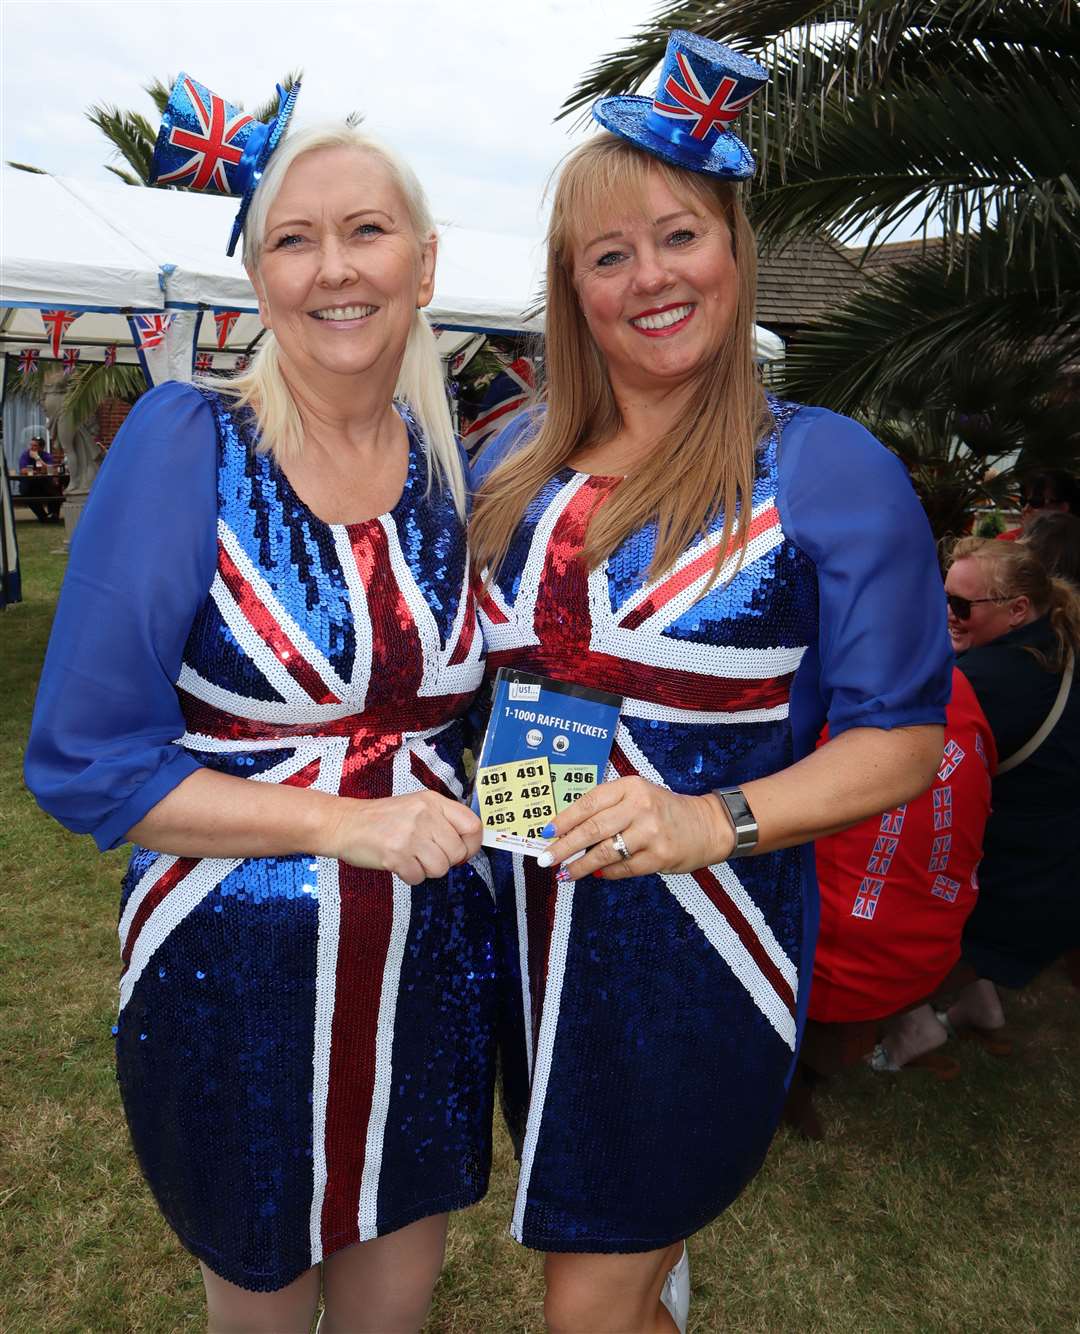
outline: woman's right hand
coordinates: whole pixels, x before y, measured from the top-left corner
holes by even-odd
[[[339,797],[335,803],[335,819],[329,831],[328,847],[319,851],[355,866],[389,871],[412,886],[428,878],[439,878],[477,853],[482,843],[482,822],[468,806],[433,792],[426,791],[405,796],[364,800]]]

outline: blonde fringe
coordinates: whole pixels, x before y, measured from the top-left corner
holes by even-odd
[[[640,206],[649,172],[659,171],[675,194],[725,220],[731,230],[738,280],[738,302],[730,336],[701,374],[683,412],[643,464],[615,490],[590,521],[583,556],[590,570],[603,562],[634,532],[656,519],[657,539],[650,575],[660,575],[723,513],[722,532],[711,587],[732,544],[742,556],[747,540],[757,447],[772,421],[753,365],[753,319],[756,297],[756,243],[733,184],[684,172],[653,159],[614,136],[600,134],[572,154],[563,167],[556,189],[548,234],[547,305],[545,338],[546,410],[538,435],[490,473],[477,497],[469,536],[477,570],[497,571],[531,500],[543,484],[581,448],[611,439],[621,423],[605,364],[584,320],[572,280],[573,240],[594,220],[610,212],[612,198]]]

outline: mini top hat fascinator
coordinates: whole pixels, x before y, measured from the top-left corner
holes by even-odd
[[[769,77],[766,70],[749,58],[721,44],[684,30],[671,32],[655,97],[629,95],[604,97],[594,104],[592,115],[605,128],[661,159],[681,168],[726,179],[751,178],[756,166],[753,156],[729,127]]]
[[[255,190],[269,160],[285,132],[301,86],[298,81],[287,91],[278,84],[279,107],[275,118],[264,124],[215,94],[188,75],[181,73],[172,89],[163,117],[152,160],[149,183],[184,185],[196,190],[234,196],[241,200],[226,253],[233,256]]]

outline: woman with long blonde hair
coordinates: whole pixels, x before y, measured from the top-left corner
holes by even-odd
[[[949,633],[958,656],[958,667],[971,684],[994,735],[999,761],[992,788],[992,811],[987,824],[977,903],[965,926],[962,957],[971,973],[953,1005],[939,1015],[949,1032],[965,1030],[998,1055],[1012,1049],[998,988],[1021,989],[1064,953],[1080,945],[1080,895],[1076,894],[1080,865],[1080,695],[1075,664],[1080,650],[1080,593],[1065,579],[1049,574],[1027,541],[1011,543],[968,537],[955,544],[946,577]]]
[[[747,58],[688,33],[673,33],[656,98],[605,98],[593,112],[607,129],[564,163],[555,192],[548,242],[545,406],[512,424],[483,456],[471,543],[482,580],[481,613],[492,668],[509,665],[617,693],[625,700],[606,780],[556,818],[552,846],[537,860],[495,852],[512,1032],[502,1052],[508,1118],[522,1158],[512,1235],[547,1254],[547,1323],[553,1331],[685,1330],[690,1296],[686,1239],[720,1213],[759,1169],[780,1114],[804,1018],[817,913],[810,839],[901,803],[927,786],[939,764],[950,668],[938,569],[926,521],[898,462],[850,420],[766,397],[753,369],[754,241],[737,192],[754,163],[728,125],[765,77]],[[812,750],[826,716],[834,739]]]
[[[464,715],[483,674],[464,524],[464,479],[432,333],[422,311],[432,297],[438,238],[419,182],[395,154],[344,123],[316,126],[280,140],[285,112],[267,132],[185,75],[176,84],[157,146],[162,179],[185,181],[200,168],[188,148],[212,99],[241,165],[214,165],[244,199],[235,229],[267,332],[251,371],[230,383],[160,385],[140,399],[117,439],[80,523],[40,685],[27,761],[27,781],[47,811],[103,848],[136,842],[122,890],[120,1007],[115,1030],[120,1091],[139,1163],[167,1221],[201,1265],[211,1334],[308,1334],[322,1300],[321,1334],[410,1334],[423,1325],[442,1261],[449,1211],[475,1202],[487,1189],[494,1082],[494,911],[478,818],[462,804]]]

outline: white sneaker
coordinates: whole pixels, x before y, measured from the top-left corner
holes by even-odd
[[[668,1272],[660,1296],[661,1302],[669,1312],[677,1327],[680,1334],[686,1334],[690,1300],[690,1269],[687,1248],[685,1242],[680,1259]]]

